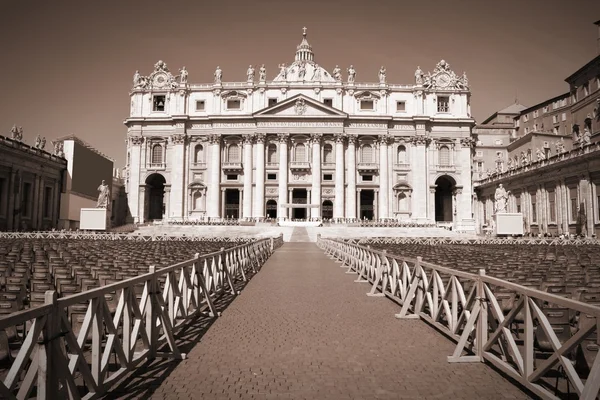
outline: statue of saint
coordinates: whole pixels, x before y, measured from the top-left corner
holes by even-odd
[[[133,78],[133,87],[135,88],[140,87],[142,82],[141,75],[139,74],[139,70],[136,70],[136,71]]]
[[[107,186],[104,179],[100,185],[97,190],[100,192],[98,197],[97,204],[96,208],[108,208],[109,196],[110,192],[108,184]]]
[[[332,70],[332,75],[337,82],[341,82],[342,78],[341,74],[341,70],[337,64],[336,67]]]
[[[18,128],[15,123],[11,129],[11,138],[15,140],[22,141],[23,135],[23,128],[19,126]]]
[[[386,68],[383,66],[382,66],[379,71],[379,79],[380,83],[385,83],[386,81]]]
[[[41,138],[39,134],[38,134],[35,139],[35,148],[38,148],[39,150],[41,143]]]
[[[220,68],[220,66],[217,66],[215,71],[214,74],[214,83],[216,84],[220,84],[222,80],[222,71]]]
[[[581,146],[588,145],[591,143],[591,135],[590,131],[587,126],[586,126],[583,131],[583,133],[581,136]]]
[[[253,82],[254,80],[255,74],[255,70],[252,65],[250,65],[247,71],[247,78],[248,82]]]
[[[187,71],[185,66],[184,65],[180,71],[180,83],[185,84],[187,83],[188,75],[188,71]]]
[[[263,82],[266,80],[266,69],[264,64],[263,63],[259,70],[259,79],[262,83]]]
[[[40,147],[38,147],[42,150],[44,150],[46,144],[46,140],[44,136],[41,140]]]
[[[415,83],[418,85],[422,85],[423,83],[423,78],[424,74],[422,70],[421,71],[420,66],[418,66],[416,71],[415,72]]]
[[[315,64],[314,67],[314,72],[312,78],[313,81],[320,81],[321,79],[321,72],[320,68],[318,64]]]
[[[355,82],[356,72],[352,64],[347,70],[348,76],[348,83],[353,83]]]
[[[306,68],[305,63],[301,63],[299,67],[298,77],[303,80],[305,76],[306,72]]]
[[[285,63],[281,64],[278,65],[278,66],[280,69],[280,75],[282,79],[287,79],[287,69]]]
[[[537,148],[536,151],[537,160],[540,161],[547,159],[543,151],[539,148]]]
[[[506,213],[507,203],[509,191],[507,191],[504,189],[502,184],[499,184],[495,192],[495,197],[494,195],[495,203],[495,212],[498,213]]]

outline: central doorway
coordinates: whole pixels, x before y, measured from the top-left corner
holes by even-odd
[[[328,220],[333,219],[333,204],[331,200],[324,200],[322,204],[322,219],[324,220]]]
[[[148,215],[147,220],[162,220],[163,216],[165,212],[164,197],[165,192],[164,188],[166,181],[164,177],[160,174],[155,173],[150,175],[146,180],[146,185],[148,185],[148,197],[147,201],[148,207]]]
[[[455,185],[455,180],[448,176],[441,176],[436,180],[435,203],[435,218],[436,222],[453,222],[453,192]]]
[[[231,218],[238,219],[240,215],[240,193],[238,189],[225,189],[225,218]]]
[[[374,220],[374,206],[375,194],[374,190],[364,190],[364,189],[360,191],[360,216],[359,214],[361,220]]]
[[[306,189],[293,189],[292,194],[292,205],[298,205],[303,204],[308,206],[308,193]],[[298,219],[303,220],[307,219],[307,208],[303,207],[304,208],[292,208],[292,219]]]
[[[273,219],[277,218],[277,201],[272,199],[266,202],[266,214],[267,218],[271,218]]]

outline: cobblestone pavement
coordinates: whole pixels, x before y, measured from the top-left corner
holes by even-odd
[[[130,379],[131,388],[112,394],[110,398],[203,399],[494,399],[528,399],[527,395],[488,366],[478,363],[448,364],[445,358],[453,352],[454,344],[424,322],[416,320],[398,320],[394,316],[399,306],[385,298],[366,297],[370,285],[353,282],[355,275],[348,274],[312,243],[286,243],[269,260],[190,351],[187,360],[178,363],[170,362],[171,367],[146,370],[145,377],[163,375],[144,391],[130,389],[137,383],[143,384],[144,376]]]

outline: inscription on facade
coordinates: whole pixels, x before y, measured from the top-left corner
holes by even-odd
[[[344,125],[340,122],[293,122],[258,122],[258,126],[267,127],[341,127]]]

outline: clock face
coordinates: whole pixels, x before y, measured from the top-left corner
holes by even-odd
[[[154,81],[154,85],[158,87],[160,87],[164,86],[166,81],[166,77],[162,74],[159,74],[155,76]]]
[[[436,82],[438,87],[446,87],[448,86],[450,82],[450,77],[447,75],[449,74],[441,74],[437,77],[437,81]]]

